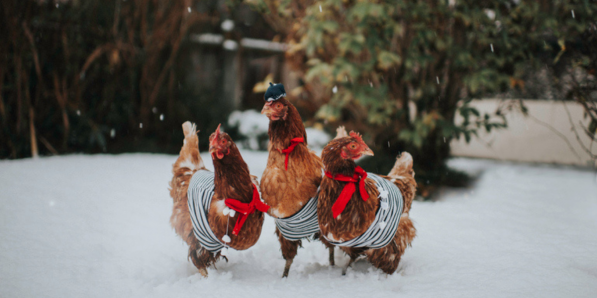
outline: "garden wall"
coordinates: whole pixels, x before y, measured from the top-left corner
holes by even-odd
[[[574,127],[586,149],[591,149],[590,141],[583,130],[581,123],[586,127],[588,122],[583,116],[584,112],[582,106],[576,103],[550,100],[524,100],[524,104],[528,109],[527,117],[520,111],[510,111],[507,115],[508,129],[493,131],[489,134],[484,131],[479,133],[479,138],[475,138],[467,145],[463,138],[452,141],[452,156],[477,157],[513,161],[548,163],[583,166],[591,166],[592,162],[590,156],[580,143],[572,129]],[[500,104],[504,104],[503,100],[493,99],[475,100],[470,104],[482,112],[488,112],[495,111]],[[597,154],[597,144],[594,143],[592,147],[593,154]],[[456,121],[462,121],[458,117]]]

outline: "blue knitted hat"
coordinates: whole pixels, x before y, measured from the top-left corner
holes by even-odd
[[[279,83],[280,84],[274,84],[270,82],[270,85],[265,93],[264,98],[265,101],[270,102],[278,100],[281,98],[286,96],[286,93],[283,84]]]

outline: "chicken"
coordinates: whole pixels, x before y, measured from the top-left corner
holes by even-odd
[[[213,159],[214,174],[207,170],[199,154],[196,127],[189,122],[184,122],[183,127],[185,138],[179,157],[172,167],[174,176],[170,184],[170,194],[174,202],[173,211],[170,221],[177,234],[190,246],[188,256],[204,277],[208,275],[207,268],[213,265],[220,257],[224,257],[228,247],[238,250],[248,249],[256,243],[260,236],[264,218],[263,213],[269,208],[259,200],[258,185],[255,181],[235,144],[227,134],[220,131],[220,126],[210,137],[210,153]]]
[[[364,155],[374,155],[371,150],[357,133],[352,132],[347,136],[334,139],[323,149],[322,156],[325,172],[318,196],[318,216],[321,233],[331,244],[340,246],[342,250],[350,256],[350,261],[343,271],[344,275],[347,269],[360,255],[364,255],[376,267],[388,274],[394,273],[405,250],[411,243],[417,232],[408,216],[416,190],[416,184],[412,167],[413,160],[410,154],[405,152],[398,158],[390,173],[386,176],[367,173],[355,164],[355,160]]]
[[[261,179],[261,187],[263,199],[270,207],[268,214],[276,219],[276,234],[281,245],[282,256],[286,261],[283,277],[287,277],[292,263],[302,239],[309,238],[320,239],[316,213],[316,201],[312,200],[315,196],[321,181],[323,165],[320,158],[311,150],[307,146],[307,137],[303,123],[297,109],[288,101],[284,98],[285,94],[282,84],[270,85],[265,95],[266,102],[261,113],[266,115],[270,119],[269,132],[269,155],[266,168]],[[313,221],[303,224],[295,224],[294,234],[290,235],[285,228],[280,228],[287,225],[282,221],[292,220],[297,217],[304,218],[302,213]],[[330,264],[334,265],[333,247],[323,239],[324,244],[328,247]],[[307,229],[303,226],[309,226],[315,229]]]

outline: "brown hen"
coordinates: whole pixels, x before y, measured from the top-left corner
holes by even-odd
[[[267,165],[261,179],[262,198],[271,207],[267,213],[275,218],[286,218],[295,214],[303,208],[305,204],[315,196],[321,181],[323,165],[320,158],[311,150],[307,146],[307,137],[303,123],[297,109],[288,101],[284,98],[266,103],[262,111],[270,120],[269,131],[269,155]],[[291,265],[302,240],[295,241],[286,239],[277,226],[276,231],[281,247],[282,255],[286,262],[283,277],[287,277]],[[329,249],[329,259],[332,266],[334,264],[333,247],[316,233],[312,238],[322,240]]]
[[[358,256],[363,255],[376,267],[388,274],[394,273],[405,250],[411,243],[416,234],[416,230],[408,216],[416,190],[411,155],[405,152],[398,158],[393,168],[387,176],[377,175],[383,179],[388,180],[399,188],[403,201],[403,209],[398,224],[396,233],[386,246],[378,248],[342,246],[334,241],[343,242],[352,240],[364,234],[372,224],[380,207],[380,194],[376,182],[370,178],[365,178],[364,185],[365,199],[358,186],[360,182],[358,173],[365,173],[353,161],[364,155],[374,155],[358,134],[351,132],[349,136],[336,138],[325,147],[322,153],[322,159],[325,167],[326,175],[323,179],[318,197],[318,216],[321,233],[332,242],[341,246],[342,250],[350,256],[350,261],[343,271],[343,275]],[[352,196],[349,191],[344,198],[345,206],[341,203],[343,190],[351,182],[338,181],[339,177],[350,177],[356,181]]]
[[[233,232],[237,221],[243,214],[237,211],[233,217],[225,216],[223,211],[226,207],[229,199],[237,200],[240,204],[249,204],[253,201],[254,187],[258,188],[255,177],[250,175],[248,167],[242,158],[238,149],[232,139],[218,128],[210,137],[210,152],[213,158],[214,170],[214,192],[207,216],[209,227],[218,239],[222,239],[226,235],[231,238],[227,246],[237,250],[246,250],[255,244],[260,236],[264,218],[263,213],[257,210],[249,214],[236,236]],[[174,202],[171,224],[177,233],[189,246],[188,256],[203,276],[207,277],[207,268],[213,265],[222,255],[220,251],[214,253],[204,249],[194,233],[188,202],[188,188],[193,175],[198,171],[207,171],[199,154],[198,141],[195,125],[185,121],[183,128],[185,136],[184,143],[179,157],[173,166],[174,177],[170,183],[170,194]]]

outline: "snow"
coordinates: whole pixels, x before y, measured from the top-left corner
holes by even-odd
[[[247,150],[248,149],[256,150],[260,149],[258,141],[258,137],[261,135],[266,135],[268,131],[269,127],[269,119],[261,114],[255,110],[248,110],[244,111],[236,111],[232,112],[228,119],[229,126],[233,127],[237,127],[240,134],[248,138],[249,142]]]
[[[485,14],[486,14],[489,19],[494,20],[495,18],[495,11],[490,9],[484,9]]]
[[[356,263],[345,276],[341,276],[341,268],[349,259],[336,249],[336,267],[328,267],[327,250],[319,242],[305,242],[294,261],[288,279],[280,279],[284,265],[271,218],[267,216],[259,242],[248,251],[229,251],[230,262],[220,261],[216,269],[209,269],[209,278],[204,280],[187,258],[187,247],[168,225],[172,204],[167,187],[176,156],[143,154],[119,155],[77,155],[0,161],[0,297],[220,297],[224,295],[232,297],[428,297],[597,297],[597,183],[593,172],[571,168],[503,163],[482,160],[454,159],[450,165],[480,175],[472,189],[443,189],[437,202],[414,202],[410,216],[418,231],[417,237],[403,257],[397,273],[387,276],[363,260]],[[253,174],[261,175],[264,170],[267,152],[242,151]],[[207,167],[211,168],[211,157],[202,155]]]
[[[307,128],[305,129],[307,136],[307,138],[309,146],[319,151],[324,148],[331,139],[331,138],[327,133],[322,130],[315,128]]]

